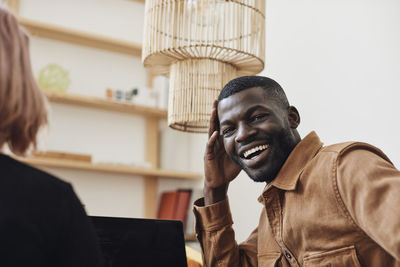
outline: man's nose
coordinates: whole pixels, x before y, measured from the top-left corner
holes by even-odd
[[[237,134],[235,140],[237,143],[241,143],[245,141],[250,137],[254,136],[256,134],[257,130],[254,128],[245,123],[240,123],[238,127]]]

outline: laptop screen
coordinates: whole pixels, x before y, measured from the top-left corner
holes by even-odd
[[[103,256],[103,267],[129,267],[133,266],[144,267],[162,266],[187,267],[183,227],[181,221],[164,220],[144,219],[124,218],[110,217],[90,216],[97,232]]]

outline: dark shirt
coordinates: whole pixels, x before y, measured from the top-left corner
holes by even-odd
[[[27,266],[31,267],[38,266],[42,267],[47,266],[100,266],[100,252],[94,229],[71,185],[44,172],[17,161],[3,154],[0,154],[0,265],[5,267],[14,266]]]

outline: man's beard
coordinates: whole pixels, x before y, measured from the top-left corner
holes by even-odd
[[[261,139],[264,140],[268,140],[268,149],[269,149],[266,161],[267,163],[259,167],[255,170],[247,167],[241,159],[237,156],[232,159],[235,163],[241,167],[254,182],[263,182],[270,183],[275,179],[286,160],[296,144],[292,139],[290,130],[284,129],[278,134],[273,136],[269,136]],[[261,138],[257,138],[259,141]]]

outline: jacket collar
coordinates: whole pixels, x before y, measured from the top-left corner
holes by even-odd
[[[264,188],[263,195],[266,192],[272,187],[275,187],[282,190],[289,191],[295,189],[300,175],[305,167],[313,158],[318,152],[322,148],[323,144],[316,133],[313,131],[304,138],[304,139],[299,142],[290,154],[275,179],[269,184]],[[263,198],[262,194],[259,198],[259,201],[262,202]]]

